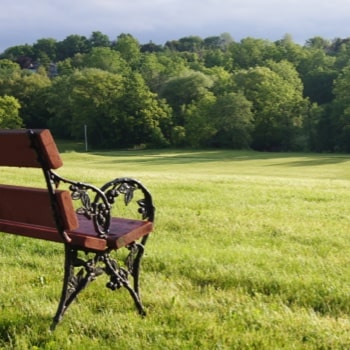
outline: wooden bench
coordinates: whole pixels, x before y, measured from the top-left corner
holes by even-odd
[[[52,325],[52,330],[62,318],[66,310],[84,288],[99,275],[107,274],[108,280],[107,287],[113,290],[125,287],[129,292],[140,315],[146,315],[140,298],[139,287],[139,278],[140,264],[147,239],[153,228],[154,210],[151,194],[139,181],[129,178],[117,178],[99,188],[89,184],[63,178],[54,171],[63,165],[58,149],[49,130],[21,130],[0,130],[0,166],[28,168],[41,168],[43,175],[43,188],[38,188],[0,184],[0,231],[64,244],[65,253],[63,287],[60,301]],[[133,203],[138,216],[131,218],[113,216],[112,206],[121,200],[126,205]],[[110,253],[123,247],[127,249],[126,259],[119,260]]]

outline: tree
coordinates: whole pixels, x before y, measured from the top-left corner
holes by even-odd
[[[320,104],[330,103],[334,97],[332,92],[333,82],[338,73],[335,67],[336,58],[328,55],[325,53],[324,49],[314,48],[306,48],[304,57],[303,57],[298,66],[298,70],[304,86],[304,96],[309,97],[311,101]]]
[[[45,103],[46,99],[46,93],[48,88],[51,84],[51,80],[48,78],[44,69],[38,71],[38,73],[33,73],[25,70],[19,71],[15,70],[11,75],[7,75],[6,79],[1,79],[1,72],[0,75],[0,95],[7,95],[15,97],[19,102],[21,106],[20,112],[20,116],[26,127],[46,127],[48,115],[47,115]]]
[[[249,148],[251,140],[251,132],[253,128],[253,115],[251,110],[252,104],[244,97],[242,93],[237,94],[232,92],[216,97],[210,91],[198,101],[194,102],[186,107],[185,116],[185,133],[184,135],[186,144],[192,147],[206,147],[210,146],[232,148],[238,149],[243,148]]]
[[[50,124],[53,130],[61,136],[68,136],[82,140],[84,125],[87,126],[89,142],[94,148],[128,147],[141,143],[160,143],[164,142],[160,125],[160,120],[167,117],[167,113],[157,101],[156,96],[150,92],[140,74],[131,74],[131,76],[124,76],[93,68],[86,68],[82,70],[77,70],[72,74],[56,78],[53,82],[48,103],[51,115]]]
[[[312,109],[308,114],[308,118],[307,122],[310,145],[310,149],[319,152],[334,152],[337,148],[337,141],[339,138],[339,134],[338,121],[339,113],[336,108],[334,103],[330,104],[326,104],[319,106],[312,105]]]
[[[118,73],[123,75],[127,73],[130,69],[128,63],[122,58],[120,53],[108,47],[94,47],[90,52],[82,56],[79,63],[80,67],[83,68],[89,67],[92,68],[97,68],[114,73]]]
[[[198,101],[194,102],[187,106],[185,113],[185,119],[184,128],[182,129],[182,138],[177,137],[174,141],[180,145],[186,144],[192,147],[208,147],[213,137],[217,132],[217,130],[213,116],[213,107],[216,101],[216,97],[210,92],[208,92]],[[175,133],[179,136],[176,132],[180,129],[174,129]]]
[[[12,129],[22,127],[23,123],[19,115],[20,104],[17,99],[12,96],[6,96],[6,95],[2,97],[0,95],[0,128],[8,129]]]
[[[336,61],[335,65],[339,71],[341,70],[349,64],[350,60],[350,38],[346,38],[348,39],[340,39],[333,41],[333,43],[331,49],[331,53],[336,57]]]
[[[203,39],[198,36],[191,36],[187,37],[184,37],[179,39],[178,41],[178,45],[177,50],[179,51],[186,52],[184,51],[191,52],[199,52],[203,47]]]
[[[216,49],[222,49],[223,41],[221,37],[219,36],[209,36],[211,37],[206,37],[203,41],[203,45],[205,49],[209,50]]]
[[[249,37],[242,39],[240,43],[233,43],[229,46],[229,50],[233,59],[234,69],[246,69],[260,65],[264,65],[265,61],[272,58],[275,54],[275,45],[269,41],[261,39],[257,39]]]
[[[164,69],[161,73],[162,88],[168,80],[175,77],[184,75],[189,70],[189,66],[184,57],[179,54],[175,53],[175,54],[168,51],[164,51],[166,52],[157,53],[158,62],[163,65]]]
[[[337,71],[330,69],[325,69],[320,67],[320,68],[314,70],[309,72],[303,77],[304,85],[304,95],[309,98],[311,102],[315,102],[320,105],[330,103],[334,98],[332,89],[333,87],[333,83],[337,76]]]
[[[47,66],[50,62],[55,62],[57,58],[57,42],[55,39],[51,38],[44,38],[37,40],[37,41],[33,46],[34,60],[39,61],[43,64]]]
[[[124,85],[124,81],[122,76],[93,68],[88,68],[81,70],[77,70],[72,74],[56,78],[53,82],[49,95],[48,104],[48,108],[52,116],[50,119],[50,126],[59,136],[69,136],[80,140],[83,136],[84,125],[87,125],[89,134],[89,142],[94,146],[106,147],[116,128],[116,123],[118,116],[118,103],[121,96]]]
[[[230,46],[234,43],[234,39],[232,37],[230,33],[226,32],[220,34],[221,44],[220,44],[222,49],[225,50],[229,48],[229,46]]]
[[[127,62],[128,62],[131,67],[135,68],[138,66],[141,56],[140,45],[137,39],[136,39],[130,34],[120,34],[115,42],[112,46],[114,50],[116,50],[120,52],[122,58]]]
[[[348,93],[350,86],[350,65],[347,65],[341,72],[335,81],[333,90],[335,97],[334,101],[332,101],[332,117],[334,125],[332,129],[333,132],[338,135],[336,142],[336,149],[344,151],[350,151],[349,137],[350,121],[350,98]]]
[[[3,79],[6,80],[16,72],[19,73],[20,71],[20,65],[8,59],[1,59],[0,62],[0,84],[2,84],[1,80]]]
[[[160,91],[160,87],[164,84],[166,67],[159,61],[158,56],[154,53],[147,53],[143,54],[140,62],[139,71],[143,77],[147,85],[148,85],[152,92],[158,93]]]
[[[272,58],[277,62],[282,60],[286,60],[292,63],[297,68],[299,64],[303,58],[305,54],[305,50],[301,46],[294,42],[290,34],[286,34],[282,39],[275,42],[275,52]]]
[[[143,53],[150,52],[148,53],[161,52],[163,51],[163,49],[162,45],[158,45],[150,41],[149,43],[141,45],[140,51]]]
[[[232,73],[231,73],[224,68],[220,66],[216,66],[211,68],[204,71],[206,75],[207,75],[212,79],[213,83],[214,84],[210,87],[210,91],[212,91],[216,96],[221,95],[235,91],[234,90],[235,86]]]
[[[111,42],[108,36],[99,31],[93,31],[89,39],[90,45],[92,47],[109,47],[111,46]]]
[[[168,105],[163,101],[159,101],[157,95],[151,92],[145,82],[141,74],[132,72],[126,79],[123,95],[120,101],[121,109],[121,117],[125,123],[123,124],[124,132],[121,128],[119,132],[121,143],[127,146],[136,145],[142,143],[150,144],[154,146],[163,146],[168,144],[166,137],[167,127],[170,123],[170,115],[171,111]]]
[[[82,54],[88,52],[90,48],[90,44],[88,39],[84,36],[76,35],[68,35],[64,40],[57,43],[57,59],[59,60],[63,60],[67,58],[73,57],[74,55],[78,53]]]
[[[212,143],[217,147],[226,147],[236,149],[246,149],[250,147],[252,137],[250,136],[253,129],[253,122],[252,103],[246,99],[246,97],[241,93],[235,93],[231,92],[218,97],[213,107],[212,112],[217,132]]]
[[[344,91],[348,91],[346,70],[350,61],[350,38],[337,38],[331,41],[318,37],[311,38],[302,46],[294,42],[289,34],[274,42],[248,37],[236,43],[228,33],[203,39],[197,36],[190,36],[166,42],[163,46],[150,42],[142,46],[132,35],[121,33],[113,43],[103,33],[95,31],[88,38],[78,35],[70,35],[60,42],[50,38],[40,38],[35,44],[10,47],[0,55],[0,95],[14,96],[22,106],[18,113],[26,126],[46,127],[49,118],[57,136],[77,136],[75,130],[81,131],[78,105],[88,115],[92,126],[100,125],[95,121],[103,114],[108,122],[115,120],[118,125],[117,132],[123,128],[124,137],[118,136],[118,140],[140,140],[146,138],[147,142],[163,144],[169,141],[177,145],[205,145],[212,144],[235,148],[229,138],[229,127],[219,123],[219,116],[238,115],[233,107],[241,104],[245,109],[244,96],[252,105],[253,118],[252,145],[255,149],[278,150],[292,150],[305,149],[306,145],[313,149],[334,151],[350,149],[348,139],[350,127],[348,105]],[[97,91],[108,89],[108,84],[120,84],[123,91],[118,99],[112,99],[114,106],[102,98],[97,102],[92,98],[82,103],[73,87],[88,91],[93,96],[93,75],[97,80]],[[138,123],[155,126],[144,134],[138,131]],[[108,135],[108,145],[114,131],[106,130],[103,134]],[[153,119],[146,115],[150,112],[163,117]],[[215,101],[220,101],[227,109],[222,111]],[[78,83],[79,79],[86,82],[84,89]],[[196,122],[198,126],[198,136],[193,132]],[[147,106],[146,111],[141,110],[141,102]],[[124,120],[118,118],[114,113],[124,116]],[[100,71],[118,76],[113,78]],[[98,86],[102,78],[104,87]],[[205,129],[208,135],[200,134]],[[128,86],[135,88],[134,94]],[[97,140],[105,141],[98,135]],[[76,119],[71,118],[76,112]]]
[[[307,40],[306,39],[305,46],[307,48],[316,49],[320,49],[324,51],[324,52],[328,52],[330,49],[331,45],[331,41],[327,39],[325,39],[319,36],[316,36]]]
[[[200,72],[192,71],[188,71],[187,73],[180,76],[169,79],[165,84],[160,94],[174,110],[174,125],[183,126],[184,124],[184,117],[183,112],[185,106],[201,99],[207,93],[209,88],[213,85],[212,79],[208,76]]]
[[[10,60],[15,61],[20,57],[27,57],[32,58],[33,56],[33,49],[31,45],[25,44],[27,45],[19,45],[8,48],[1,54],[0,58],[6,58]]]
[[[258,67],[239,72],[236,76],[236,80],[237,84],[242,90],[247,99],[252,102],[254,115],[254,126],[252,147],[259,150],[291,150],[297,147],[296,141],[298,134],[302,129],[304,113],[306,112],[307,102],[302,95],[302,84],[292,64],[287,62],[276,63],[270,62],[271,68],[267,67]]]

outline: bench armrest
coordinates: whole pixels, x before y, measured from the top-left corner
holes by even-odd
[[[127,205],[134,199],[134,194],[136,191],[140,191],[144,197],[137,200],[138,207],[138,211],[141,215],[143,220],[154,221],[154,215],[155,209],[153,205],[152,197],[150,193],[146,187],[139,181],[135,179],[131,178],[121,177],[123,178],[117,178],[107,183],[101,187],[101,191],[105,194],[107,200],[110,205],[113,205],[118,197],[124,197],[124,204]]]
[[[77,182],[63,178],[51,171],[51,181],[58,187],[62,182],[69,185],[69,189],[73,200],[79,200],[81,206],[76,210],[77,214],[83,215],[93,221],[96,232],[100,237],[107,237],[110,229],[112,214],[112,206],[121,198],[126,206],[135,198],[137,205],[137,210],[142,219],[153,222],[155,209],[153,205],[152,196],[145,186],[138,180],[131,178],[121,177],[108,182],[100,188],[87,183]],[[139,193],[136,200],[135,192]]]

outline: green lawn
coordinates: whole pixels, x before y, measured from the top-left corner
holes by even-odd
[[[350,349],[350,159],[347,155],[272,153],[229,151],[130,151],[87,153],[70,151],[65,146],[64,167],[58,172],[63,176],[100,185],[116,177],[129,176],[140,179],[153,194],[156,208],[156,229],[149,240],[142,266],[141,293],[149,315],[140,319],[126,290],[112,292],[104,287],[106,280],[102,277],[88,287],[67,312],[62,322],[52,334],[49,330],[50,321],[55,312],[60,294],[63,264],[63,246],[57,244],[5,234],[1,235],[0,274],[0,349],[7,349],[222,349]],[[40,173],[34,170],[1,168],[1,181],[39,186],[43,183]]]

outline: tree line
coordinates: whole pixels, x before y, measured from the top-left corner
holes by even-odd
[[[328,40],[321,37],[310,38],[302,45],[295,43],[289,34],[275,42],[249,37],[236,42],[229,33],[208,37],[188,36],[159,45],[153,43],[141,44],[130,34],[120,34],[114,41],[101,32],[93,32],[89,38],[79,35],[71,35],[60,41],[50,38],[42,38],[32,45],[20,45],[7,48],[0,56],[0,128],[26,127],[31,128],[50,128],[56,137],[79,140],[83,139],[85,126],[88,133],[89,142],[94,148],[146,147],[210,147],[275,151],[350,152],[350,38]]]

